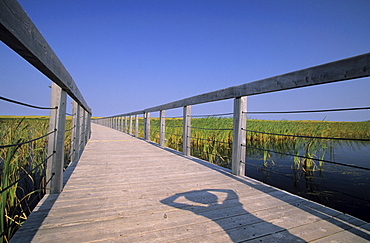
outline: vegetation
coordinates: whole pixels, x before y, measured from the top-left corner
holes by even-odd
[[[355,138],[370,139],[370,121],[362,122],[338,122],[316,121],[292,121],[280,120],[282,121],[248,119],[247,124],[247,156],[250,156],[263,158],[265,166],[268,166],[269,162],[273,163],[272,154],[268,151],[270,150],[312,158],[323,158],[328,139],[301,138],[296,136],[349,138],[351,139]],[[191,154],[194,156],[228,168],[231,168],[232,144],[232,132],[233,122],[232,118],[218,117],[207,117],[203,118],[192,118],[191,123]],[[178,118],[166,118],[166,146],[182,152],[182,119]],[[305,170],[318,168],[316,163],[312,160],[296,157],[295,162],[295,169]],[[151,118],[151,140],[155,142],[159,143],[159,118]],[[283,134],[279,135],[266,134],[266,133]],[[282,136],[285,135],[295,135],[293,136]]]
[[[2,191],[0,205],[0,226],[1,238],[0,242],[8,242],[11,237],[27,218],[32,209],[34,208],[45,193],[45,159],[47,156],[47,137],[26,144],[15,146],[0,149],[0,191]],[[0,145],[6,145],[22,143],[45,135],[48,131],[48,117],[32,117],[26,118],[6,117],[2,116],[0,119],[0,134],[1,138]],[[65,155],[65,164],[69,164],[70,136],[71,132],[66,132]],[[71,127],[71,122],[67,119],[67,129]]]

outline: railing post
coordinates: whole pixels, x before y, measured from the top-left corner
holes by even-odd
[[[86,146],[88,140],[89,132],[88,133],[89,125],[88,123],[89,119],[89,114],[87,110],[84,110],[84,113],[85,117],[84,115],[85,123],[85,130],[84,135],[85,135],[84,139],[85,143],[84,146]]]
[[[150,142],[150,112],[145,112],[144,115],[144,138],[145,140],[149,140]]]
[[[91,137],[91,116],[93,116],[89,113],[87,113],[88,117],[87,122],[87,130],[88,134],[87,139],[88,141]]]
[[[187,156],[190,156],[190,146],[191,128],[191,115],[190,117],[191,110],[191,106],[189,105],[183,107],[183,154]]]
[[[245,166],[246,148],[243,147],[246,145],[246,111],[247,97],[239,97],[234,99],[234,114],[233,137],[232,160],[232,173],[236,175],[245,175]]]
[[[52,83],[51,96],[50,101],[51,107],[58,107],[58,109],[52,109],[50,112],[49,131],[54,131],[56,128],[56,132],[48,136],[48,154],[50,155],[54,153],[52,157],[48,159],[47,164],[46,177],[46,181],[50,181],[50,187],[48,184],[48,193],[53,194],[57,194],[61,192],[63,184],[64,151],[65,126],[66,116],[66,93],[64,90],[54,83]]]
[[[159,142],[160,146],[165,146],[165,110],[160,110],[160,129],[159,127],[160,135],[160,140]]]
[[[79,156],[80,156],[84,148],[85,142],[85,111],[81,106],[81,111],[80,122],[81,126],[80,133],[80,141],[79,152]]]
[[[71,147],[72,153],[72,162],[75,162],[79,160],[79,156],[80,130],[80,107],[76,101],[73,101],[72,104],[72,114],[73,112],[72,124],[73,128],[72,133],[72,143]]]
[[[124,116],[124,132],[127,133],[127,116]]]
[[[132,135],[132,115],[130,115],[129,118],[130,119],[129,124],[129,134]]]
[[[139,126],[138,121],[139,123],[138,114],[136,114],[135,117],[135,137],[138,137],[138,130]]]

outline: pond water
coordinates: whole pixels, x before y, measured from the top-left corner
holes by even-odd
[[[256,153],[254,156],[247,152],[246,169],[246,175],[271,185],[314,201],[369,222],[370,222],[370,170],[358,169],[324,162],[321,166],[318,161],[315,162],[317,166],[314,170],[309,170],[295,169],[293,156],[287,156],[272,154],[270,159],[265,163],[263,159]],[[328,145],[323,155],[325,160],[363,167],[370,169],[370,143],[362,142],[352,142],[338,143]],[[251,147],[246,150],[253,150]]]

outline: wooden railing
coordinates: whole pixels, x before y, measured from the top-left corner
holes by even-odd
[[[57,109],[51,109],[50,113],[49,130],[55,132],[48,136],[48,155],[54,154],[47,162],[46,181],[50,180],[49,193],[60,193],[63,185],[64,147],[65,128],[66,118],[66,100],[67,94],[73,99],[72,122],[73,131],[71,149],[73,153],[72,157],[72,161],[77,161],[86,143],[90,136],[90,128],[91,110],[84,99],[72,78],[51,48],[23,9],[16,0],[0,0],[0,40],[21,56],[38,70],[48,77],[53,82],[50,101],[51,107],[57,107]]]
[[[246,138],[245,128],[246,124],[246,107],[247,97],[260,94],[304,87],[366,77],[370,76],[370,53],[361,55],[305,69],[273,77],[261,80],[227,88],[191,97],[165,104],[133,112],[97,119],[93,122],[117,129],[123,127],[123,131],[138,137],[138,116],[143,114],[144,120],[144,139],[150,140],[150,112],[160,112],[160,140],[159,144],[163,147],[165,138],[165,111],[171,109],[183,107],[183,132],[182,136],[183,144],[183,155],[190,155],[190,133],[191,121],[190,117],[192,105],[230,99],[234,98],[233,125],[232,169],[233,174],[240,175],[244,173]],[[135,116],[135,126],[134,135],[132,132],[132,126],[133,116]],[[129,120],[129,129],[127,129],[128,123]],[[123,122],[126,125],[122,126]]]

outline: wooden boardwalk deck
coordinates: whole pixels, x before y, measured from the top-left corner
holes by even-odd
[[[105,127],[92,124],[92,135],[78,164],[71,166],[65,174],[72,173],[61,195],[45,196],[30,217],[10,242],[190,242],[339,242],[368,242],[370,238],[370,227],[368,223],[274,188],[246,177],[235,177],[227,170],[194,158],[182,156],[168,149],[164,149],[144,141]]]

